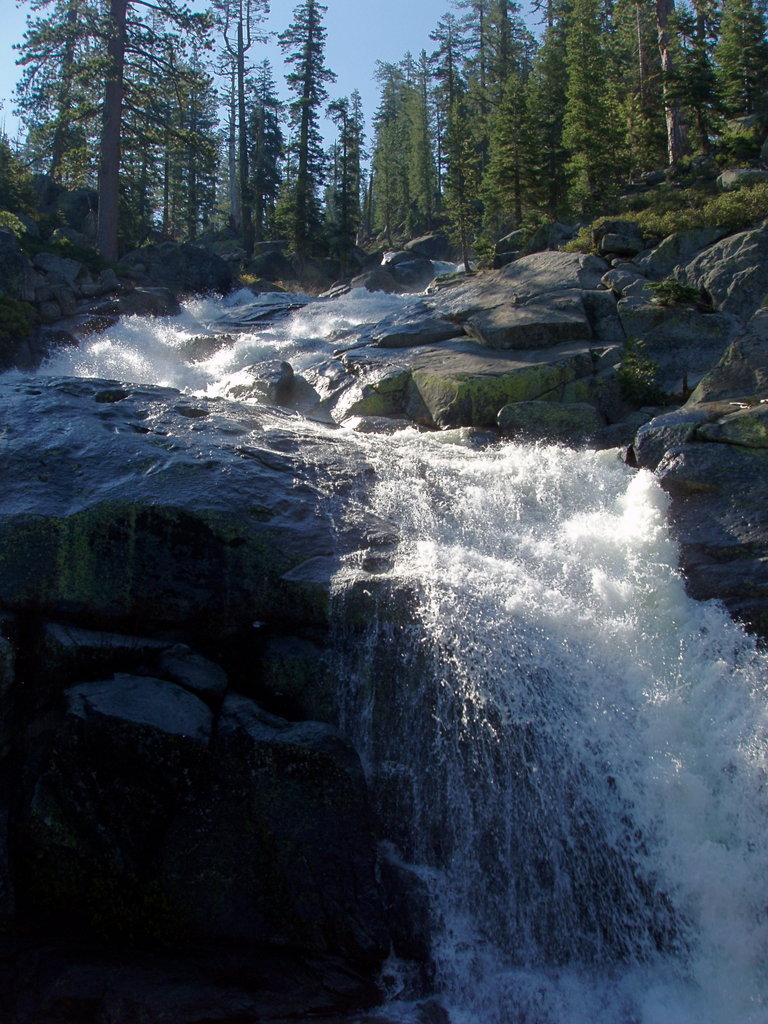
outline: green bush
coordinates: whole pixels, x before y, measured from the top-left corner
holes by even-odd
[[[636,406],[661,404],[665,397],[657,382],[658,374],[658,366],[646,353],[643,341],[638,339],[629,339],[625,342],[621,362],[617,370],[621,395],[624,400]]]
[[[700,308],[712,308],[702,297],[700,290],[693,286],[685,285],[673,277],[668,277],[661,281],[649,283],[647,286],[654,294],[652,301],[657,305],[668,306],[683,304],[693,304]]]
[[[0,209],[0,228],[5,228],[9,230],[15,235],[19,240],[25,232],[24,226],[17,216],[6,210]]]
[[[660,240],[674,233],[706,227],[718,228],[731,233],[748,229],[768,217],[768,182],[748,184],[729,192],[714,194],[710,186],[702,186],[681,190],[660,190],[649,198],[646,207],[640,210],[629,210],[616,215],[622,219],[636,223],[645,237]],[[592,232],[610,217],[600,217],[588,226],[580,229],[576,237],[564,247],[567,252],[593,252]]]

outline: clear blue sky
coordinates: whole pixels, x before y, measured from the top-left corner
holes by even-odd
[[[442,15],[452,9],[450,0],[325,0],[327,11],[325,18],[327,33],[326,57],[328,66],[337,73],[337,81],[328,88],[331,98],[350,94],[356,88],[362,95],[368,125],[379,95],[372,74],[376,60],[399,61],[410,50],[416,57],[423,48],[430,52],[433,46],[428,36]],[[16,54],[11,47],[22,39],[28,7],[27,3],[16,4],[16,0],[0,0],[2,23],[0,30],[0,101],[3,105],[0,115],[0,127],[4,126],[10,137],[15,137],[18,123],[12,114],[12,93],[20,71],[15,65]],[[296,0],[272,0],[268,28],[276,32],[284,30],[290,23]],[[271,59],[280,89],[284,86],[282,55],[274,41],[252,50],[252,60]],[[201,0],[193,5],[198,9],[204,9],[205,3]]]

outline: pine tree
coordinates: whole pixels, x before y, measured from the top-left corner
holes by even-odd
[[[726,114],[733,117],[747,115],[768,110],[768,45],[765,7],[754,0],[724,0],[720,39],[716,48],[717,74]]]
[[[411,237],[432,229],[437,203],[435,158],[430,124],[429,95],[430,68],[426,52],[422,50],[418,62],[414,66],[411,80],[406,89],[403,113],[407,128],[407,172],[409,204],[406,220],[406,231]]]
[[[714,134],[718,118],[717,111],[717,83],[712,55],[718,33],[719,13],[710,0],[697,0],[694,8],[677,11],[674,22],[679,49],[677,61],[667,80],[668,93],[687,113],[697,140],[699,152],[709,153],[711,139]]]
[[[350,252],[355,243],[361,215],[361,163],[364,133],[362,117],[362,105],[359,93],[354,93],[351,101],[346,97],[333,101],[329,106],[328,111],[338,130],[338,137],[335,145],[334,178],[328,204],[331,215],[326,217],[330,239],[331,252],[339,261],[344,272],[347,268]]]
[[[336,76],[324,63],[326,31],[321,20],[327,8],[315,0],[305,0],[294,11],[294,20],[287,30],[280,35],[279,40],[286,62],[294,68],[285,78],[296,98],[290,106],[292,117],[298,131],[296,162],[296,174],[291,204],[290,238],[296,253],[307,253],[317,244],[320,220],[318,192],[323,176],[324,157],[318,124],[319,114],[328,97],[325,85],[335,80]]]
[[[92,183],[95,174],[94,141],[98,132],[99,97],[96,86],[102,71],[103,60],[92,45],[99,32],[99,11],[93,0],[30,0],[31,11],[38,16],[28,18],[23,42],[15,48],[21,53],[17,63],[24,69],[15,91],[17,109],[27,134],[26,155],[34,168],[71,187]]]
[[[252,256],[254,240],[253,213],[253,202],[250,189],[251,183],[249,168],[250,142],[248,136],[248,125],[246,95],[246,80],[249,69],[247,65],[248,54],[255,41],[264,41],[265,37],[258,32],[258,26],[269,13],[269,0],[212,0],[223,39],[223,70],[229,74],[233,86],[237,131],[237,171],[238,213],[237,224],[242,234],[244,251],[248,257]]]
[[[255,68],[252,89],[253,102],[251,107],[249,136],[251,145],[249,165],[251,169],[251,188],[254,204],[254,225],[256,240],[262,240],[272,225],[280,186],[280,165],[283,154],[284,141],[281,126],[282,105],[277,95],[269,61],[264,61]]]
[[[375,76],[381,87],[381,98],[373,119],[375,138],[373,158],[373,169],[372,198],[374,229],[384,233],[391,246],[394,236],[404,231],[408,212],[408,165],[407,161],[408,129],[404,113],[407,85],[402,65],[377,62]]]
[[[457,99],[449,111],[446,145],[448,164],[444,202],[445,211],[449,219],[450,233],[460,249],[465,270],[470,272],[470,254],[476,227],[480,218],[481,209],[479,201],[480,187],[480,169],[478,155],[467,128],[467,111]]]
[[[485,201],[485,225],[492,238],[503,232],[521,225],[527,200],[530,177],[529,163],[533,150],[526,101],[526,91],[523,83],[517,75],[512,74],[508,78],[500,105],[494,114],[491,122],[490,159],[484,182],[483,194]]]
[[[531,147],[528,157],[528,190],[531,203],[550,218],[555,218],[565,210],[569,180],[566,173],[567,152],[563,140],[563,123],[566,106],[568,81],[566,62],[566,19],[556,18],[546,32],[527,85],[527,101],[529,134]]]
[[[575,0],[567,22],[566,51],[568,78],[566,106],[563,124],[563,142],[568,152],[567,170],[570,178],[569,195],[572,206],[583,215],[592,211],[611,193],[621,167],[621,147],[614,114],[610,101],[610,81],[607,64],[600,0]]]
[[[686,153],[687,145],[681,109],[672,85],[676,75],[674,52],[676,48],[676,40],[674,35],[675,15],[675,0],[655,0],[657,37],[664,83],[663,99],[667,133],[667,154],[670,165],[674,164]]]

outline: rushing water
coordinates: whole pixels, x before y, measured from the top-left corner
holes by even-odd
[[[391,829],[385,856],[429,896],[433,988],[457,1024],[764,1024],[768,1019],[767,660],[716,603],[697,604],[686,597],[665,518],[667,499],[648,472],[632,472],[611,453],[509,444],[476,452],[407,430],[389,439],[349,434],[379,470],[374,490],[359,497],[399,526],[403,539],[390,574],[410,597],[405,612],[382,601],[362,645],[340,643],[339,668],[349,687],[344,724],[366,763],[378,812]],[[254,304],[241,293],[222,305],[200,300],[172,322],[127,318],[113,331],[56,356],[41,372],[158,383],[216,395],[223,379],[257,358],[288,359],[298,371],[329,355],[335,332],[397,311],[403,298],[354,294],[338,300],[312,303],[272,324],[242,331],[232,345],[192,367],[180,356],[185,342],[218,317],[247,323],[271,297]],[[392,997],[387,1013],[407,1020],[414,1000],[424,993],[395,957],[385,971]]]

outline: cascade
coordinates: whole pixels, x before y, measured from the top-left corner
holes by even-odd
[[[716,603],[696,604],[686,596],[666,522],[666,498],[649,473],[629,470],[610,452],[576,452],[555,446],[515,445],[476,451],[442,443],[439,437],[404,431],[390,438],[348,434],[377,470],[376,483],[355,497],[397,527],[402,539],[392,565],[371,581],[371,619],[353,633],[339,605],[336,670],[347,689],[341,724],[364,760],[377,812],[388,834],[383,860],[415,896],[403,898],[404,931],[427,913],[430,966],[414,979],[394,955],[386,971],[393,1006],[404,1021],[414,1000],[434,990],[456,1024],[762,1024],[768,1011],[768,868],[766,773],[766,657]],[[246,327],[271,296],[254,302],[241,292],[221,305],[201,299],[171,322],[126,318],[114,330],[52,357],[41,373],[118,378],[216,395],[223,377],[260,358],[287,359],[300,371],[328,352],[331,334],[397,311],[403,297],[357,294],[310,304],[273,322],[239,332],[233,344],[191,367],[178,354],[186,340],[219,317]]]

